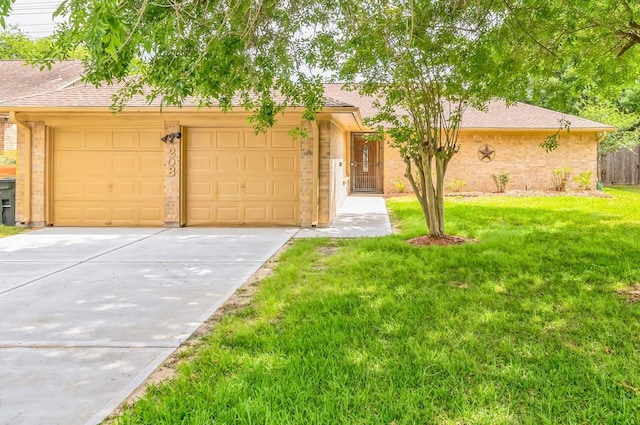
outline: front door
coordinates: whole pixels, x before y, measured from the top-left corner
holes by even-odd
[[[362,133],[352,134],[351,149],[351,191],[365,193],[382,193],[383,189],[382,142],[378,141],[367,141]]]

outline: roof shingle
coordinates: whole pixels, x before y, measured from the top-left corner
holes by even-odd
[[[38,94],[49,93],[66,87],[79,81],[83,71],[83,67],[80,61],[63,61],[52,64],[51,69],[42,71],[38,68],[27,65],[21,60],[0,60],[0,102],[6,103],[8,101]]]

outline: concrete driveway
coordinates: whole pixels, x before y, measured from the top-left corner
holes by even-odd
[[[0,425],[43,424],[97,424],[115,408],[271,256],[296,233],[299,229],[237,229],[185,228],[178,229],[70,228],[49,228],[0,239]]]

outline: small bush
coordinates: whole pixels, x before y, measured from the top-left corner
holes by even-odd
[[[499,193],[503,193],[505,190],[507,185],[510,180],[510,173],[508,172],[502,172],[504,173],[494,174],[491,175],[495,184],[496,184],[498,194]]]
[[[453,192],[460,192],[462,188],[467,186],[467,183],[463,180],[452,179],[446,186],[447,189]]]
[[[592,180],[591,182],[592,175],[592,171],[588,171],[586,172],[580,173],[576,176],[572,180],[577,183],[581,189],[587,190],[591,190],[592,186]]]
[[[566,192],[567,184],[569,180],[572,170],[571,168],[566,168],[558,167],[553,170],[553,174],[552,178],[553,186],[554,190],[560,192]]]
[[[10,165],[15,164],[16,164],[16,160],[12,158],[6,156],[0,155],[0,164]]]
[[[396,177],[390,180],[391,182],[396,188],[399,193],[404,193],[404,192],[406,188],[406,183],[404,179]]]

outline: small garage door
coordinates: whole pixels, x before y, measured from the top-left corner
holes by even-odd
[[[255,134],[251,128],[189,128],[186,133],[187,159],[186,177],[187,191],[187,225],[299,225],[298,199],[299,195],[299,144],[288,133],[288,129],[274,129],[265,134]]]
[[[56,128],[54,132],[53,159],[53,224],[61,226],[154,226],[163,225],[163,158],[162,129],[90,128]]]

